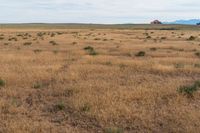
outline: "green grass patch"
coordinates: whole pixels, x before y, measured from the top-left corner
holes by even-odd
[[[197,81],[195,82],[191,85],[180,86],[177,90],[179,93],[185,95],[189,97],[193,97],[194,93],[198,91],[200,87],[200,81]]]
[[[0,87],[4,87],[6,83],[5,82],[3,79],[0,79]]]

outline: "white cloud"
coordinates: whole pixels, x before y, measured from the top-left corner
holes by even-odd
[[[200,1],[194,0],[187,1],[185,0],[132,0],[110,0],[112,1],[104,0],[28,0],[0,0],[0,23],[7,22],[69,22],[76,22],[99,23],[139,23],[148,22],[153,19],[159,19],[165,21],[169,21],[177,19],[183,19],[198,18],[200,14]]]

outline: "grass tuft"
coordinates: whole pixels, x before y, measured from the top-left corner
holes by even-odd
[[[104,132],[107,133],[123,133],[124,132],[123,129],[114,127],[110,128],[106,128]]]
[[[60,111],[65,109],[65,106],[63,102],[61,102],[57,104],[56,103],[55,108],[56,110]]]

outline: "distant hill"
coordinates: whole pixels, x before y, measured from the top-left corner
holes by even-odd
[[[200,22],[200,19],[192,19],[188,20],[178,20],[171,22],[162,22],[165,24],[184,24],[191,25],[195,25]]]

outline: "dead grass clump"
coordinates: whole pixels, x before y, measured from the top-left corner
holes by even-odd
[[[149,49],[152,51],[156,51],[158,49],[154,47],[153,47]]]
[[[180,69],[180,68],[184,68],[184,64],[180,63],[178,63],[174,65],[174,67]]]
[[[43,51],[39,49],[35,49],[34,51],[33,49],[34,53],[39,53]]]
[[[57,32],[57,35],[61,35],[65,33],[62,32]]]
[[[42,87],[43,86],[39,83],[35,83],[33,86],[34,89],[38,89]]]
[[[125,56],[132,57],[132,54],[130,53],[126,53]]]
[[[32,44],[32,42],[26,42],[22,45],[28,46]]]
[[[24,40],[27,40],[29,38],[27,37],[23,37]]]
[[[121,63],[119,65],[120,70],[124,70],[127,66],[125,64]]]
[[[17,41],[19,40],[15,37],[11,37],[7,40],[10,41]]]
[[[59,44],[54,41],[50,41],[49,43],[53,45],[57,45]]]
[[[76,42],[72,42],[72,45],[76,45],[78,43]]]
[[[100,38],[95,38],[94,40],[98,41],[102,39]]]
[[[112,64],[112,62],[108,61],[104,63],[104,65],[111,66]]]
[[[53,50],[54,55],[55,54],[58,54],[59,51],[57,50]]]
[[[73,96],[74,94],[75,93],[73,89],[66,89],[64,92],[64,96],[69,97]]]
[[[90,111],[91,107],[88,103],[84,104],[80,109],[80,111],[85,112],[86,112]]]

